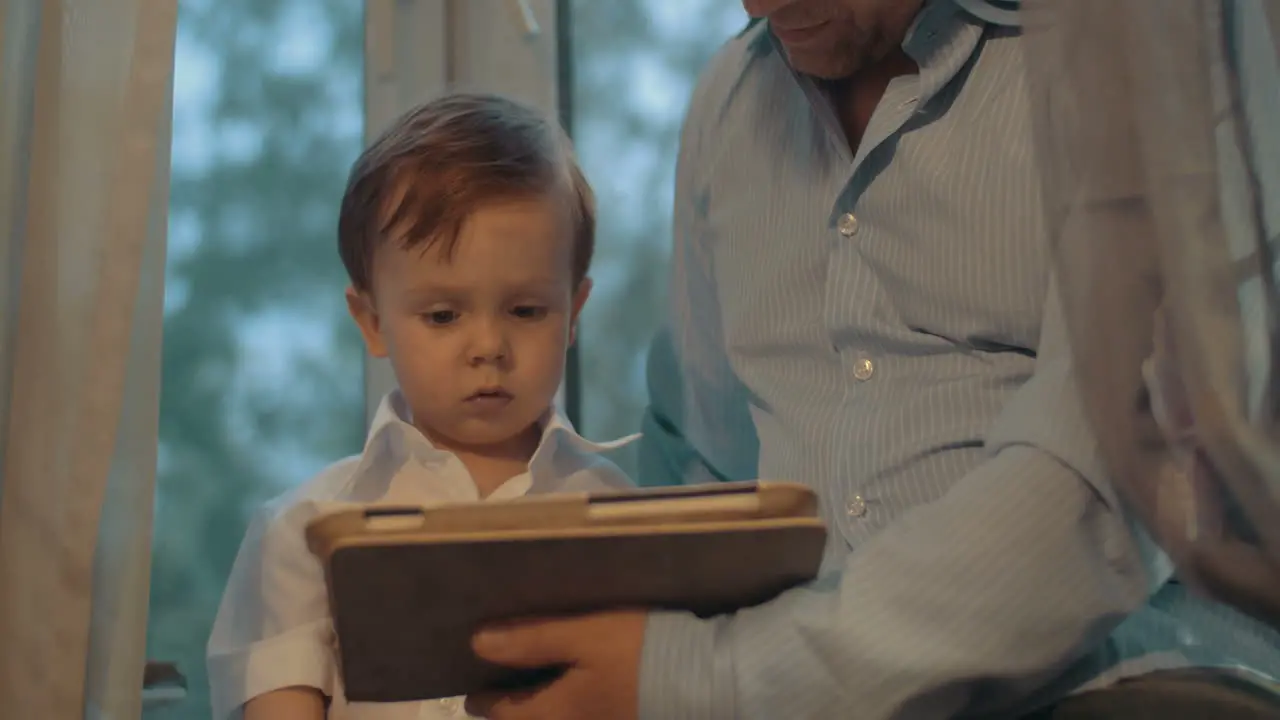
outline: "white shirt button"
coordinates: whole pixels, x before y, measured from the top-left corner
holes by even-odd
[[[853,369],[853,375],[855,379],[861,382],[870,379],[874,373],[874,365],[872,359],[863,356],[855,361]]]
[[[855,215],[851,213],[845,213],[838,219],[837,228],[841,235],[845,237],[851,237],[857,233],[858,229],[858,221]]]
[[[867,504],[865,499],[860,495],[855,495],[848,503],[846,509],[847,514],[851,517],[863,517],[867,511]]]

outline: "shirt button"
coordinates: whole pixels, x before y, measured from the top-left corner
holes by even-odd
[[[856,380],[860,381],[865,381],[870,379],[874,373],[874,364],[870,358],[863,357],[855,361],[853,369],[853,375]]]
[[[867,511],[867,504],[864,498],[860,495],[855,495],[848,503],[846,509],[848,516],[853,517],[863,517]]]
[[[851,237],[857,233],[858,229],[858,221],[855,215],[851,213],[846,213],[839,218],[837,225],[838,230],[843,237]]]

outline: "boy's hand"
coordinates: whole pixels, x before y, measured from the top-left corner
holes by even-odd
[[[564,674],[549,684],[530,691],[480,694],[467,698],[468,713],[493,720],[636,720],[638,712],[638,674],[646,620],[646,612],[624,611],[594,614],[573,618],[529,621],[490,628],[477,634],[472,645],[479,656],[493,663],[507,666],[536,668],[554,665],[567,666]]]

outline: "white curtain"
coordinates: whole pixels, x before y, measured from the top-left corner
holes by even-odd
[[[157,445],[164,257],[176,0],[0,0],[0,717],[57,720],[86,717],[133,719],[140,715],[149,573],[150,533]]]

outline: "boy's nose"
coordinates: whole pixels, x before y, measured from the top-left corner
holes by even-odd
[[[493,322],[486,322],[477,327],[475,336],[473,337],[469,355],[472,364],[481,364],[499,362],[507,358],[509,351],[504,333],[499,323]]]
[[[505,359],[506,354],[503,349],[495,347],[495,348],[483,350],[478,350],[472,353],[471,360],[472,364],[496,363]]]

